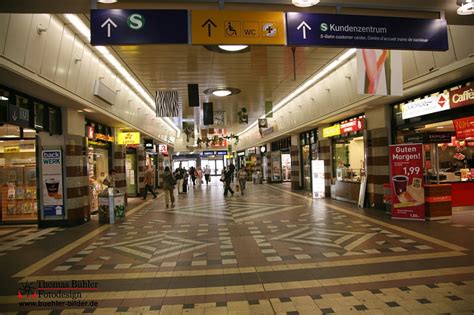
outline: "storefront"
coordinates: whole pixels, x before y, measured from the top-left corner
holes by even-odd
[[[366,153],[364,136],[365,122],[365,115],[358,115],[358,116],[350,118],[323,129],[323,138],[331,138],[332,172],[331,197],[335,199],[358,204],[361,189],[366,190],[361,184],[366,175],[365,170],[365,161]]]
[[[140,132],[119,132],[117,136],[117,144],[126,146],[125,167],[126,193],[128,197],[134,197],[138,196],[139,192],[138,175],[138,148],[140,144]]]
[[[64,218],[64,198],[62,185],[63,179],[61,166],[58,173],[52,176],[40,171],[41,165],[41,153],[46,152],[41,150],[39,136],[46,138],[62,133],[61,109],[7,88],[0,87],[0,224],[16,224],[35,223],[45,220],[49,213],[45,212],[45,198],[50,199],[59,206],[58,211],[54,213]],[[41,197],[44,192],[46,197]]]
[[[474,199],[471,195],[474,191],[474,90],[472,82],[468,82],[438,90],[431,94],[422,96],[393,106],[394,144],[411,143],[423,143],[424,176],[427,217],[446,216],[451,215],[451,208],[457,210],[474,209]],[[430,211],[435,207],[437,211]]]
[[[99,194],[108,187],[102,183],[108,175],[112,164],[112,143],[114,142],[113,131],[111,127],[86,119],[86,127],[85,125],[87,144],[87,154],[89,183],[90,213],[96,213],[99,208]]]
[[[271,143],[271,150],[270,154],[271,164],[271,182],[281,182],[285,180],[291,181],[291,160],[290,151],[291,141],[291,137],[288,137],[275,141]]]
[[[318,159],[317,129],[314,129],[307,131],[300,134],[300,146],[301,158],[302,188],[307,191],[312,191],[312,181],[311,161]]]

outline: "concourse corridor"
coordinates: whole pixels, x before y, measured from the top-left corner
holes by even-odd
[[[473,224],[459,223],[457,213],[451,220],[419,222],[391,220],[379,211],[360,210],[349,204],[327,200],[315,200],[293,192],[283,185],[249,185],[243,197],[237,191],[234,196],[224,197],[222,184],[214,177],[213,182],[177,196],[176,207],[166,209],[162,192],[156,200],[149,200],[128,211],[126,218],[113,225],[99,225],[95,220],[75,228],[37,230],[31,227],[0,227],[0,263],[4,269],[0,281],[0,312],[43,314],[76,314],[81,313],[108,314],[118,312],[125,314],[315,314],[368,312],[374,314],[418,314],[449,313],[470,314],[474,309]],[[48,288],[68,289],[77,296],[53,297],[37,298]],[[77,301],[73,307],[32,307],[25,303]]]

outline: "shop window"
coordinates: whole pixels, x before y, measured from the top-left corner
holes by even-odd
[[[364,138],[361,136],[347,139],[338,139],[333,142],[333,177],[340,181],[351,181],[360,182],[361,177],[364,173],[365,162],[364,145]]]

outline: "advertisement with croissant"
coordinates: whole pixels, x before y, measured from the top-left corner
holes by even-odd
[[[390,145],[390,180],[392,204],[392,218],[418,220],[425,220],[425,203],[423,180],[423,151],[422,144],[402,144],[400,145]]]

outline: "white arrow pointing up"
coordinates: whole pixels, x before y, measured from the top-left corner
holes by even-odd
[[[109,18],[103,22],[101,26],[101,28],[105,28],[103,27],[107,26],[107,37],[110,38],[111,36],[111,27],[112,25],[115,29],[117,26],[114,22],[114,21]]]
[[[311,27],[304,21],[303,21],[298,25],[297,30],[303,29],[303,39],[306,39],[306,29],[311,30]]]

